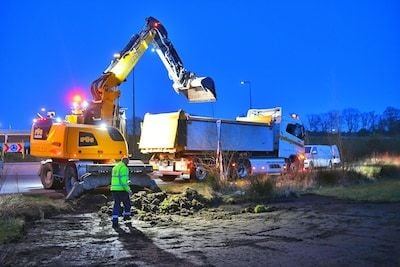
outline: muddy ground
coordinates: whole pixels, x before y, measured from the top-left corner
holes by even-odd
[[[85,201],[75,212],[41,220],[28,227],[25,237],[20,242],[0,246],[0,265],[5,266],[178,266],[347,266],[400,266],[400,203],[359,203],[312,195],[307,195],[280,202],[266,203],[267,213],[242,213],[243,208],[253,204],[227,205],[206,209],[188,216],[174,215],[159,215],[158,220],[142,221],[134,217],[128,222],[121,222],[121,228],[114,231],[108,218],[98,215],[99,206],[87,203],[100,203],[108,200],[109,196],[91,195]]]

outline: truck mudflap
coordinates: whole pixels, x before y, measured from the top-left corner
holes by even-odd
[[[71,189],[68,193],[65,199],[68,200],[76,198],[83,194],[85,192],[96,188],[110,185],[111,181],[111,177],[107,176],[96,176],[88,174],[86,177],[80,177],[84,181],[75,181]],[[150,189],[151,190],[157,192],[161,191],[154,180],[151,179],[148,175],[144,174],[136,174],[130,177],[130,186],[136,186]]]

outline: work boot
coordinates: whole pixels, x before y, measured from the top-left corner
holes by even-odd
[[[118,220],[112,220],[112,228],[118,228],[119,227],[118,222]]]
[[[126,215],[123,217],[124,222],[125,221],[127,221],[131,219],[131,217]]]

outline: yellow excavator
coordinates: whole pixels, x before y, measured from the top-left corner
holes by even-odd
[[[119,85],[124,82],[146,50],[152,45],[166,68],[169,76],[173,83],[173,87],[176,92],[183,95],[190,103],[211,102],[216,101],[216,94],[213,80],[209,77],[198,77],[192,72],[185,69],[179,56],[168,37],[167,31],[159,21],[152,17],[147,17],[145,26],[139,34],[135,34],[121,51],[115,55],[111,63],[97,80],[93,82],[90,89],[93,98],[87,107],[79,104],[73,108],[72,113],[62,122],[57,122],[51,114],[46,117],[41,117],[34,122],[32,126],[30,141],[32,155],[47,159],[42,161],[39,173],[43,185],[45,189],[65,188],[68,199],[80,195],[83,191],[110,184],[110,172],[116,160],[128,154],[128,148],[125,136],[125,117],[124,110],[119,107],[118,102],[120,95]],[[152,171],[151,165],[131,161],[129,167],[131,174],[131,184],[156,188],[154,181],[150,180],[146,174]]]

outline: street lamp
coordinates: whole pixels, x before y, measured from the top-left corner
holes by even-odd
[[[251,81],[246,80],[244,81],[239,82],[242,84],[240,85],[245,85],[246,83],[249,87],[249,98],[250,110],[252,107],[252,94]]]

